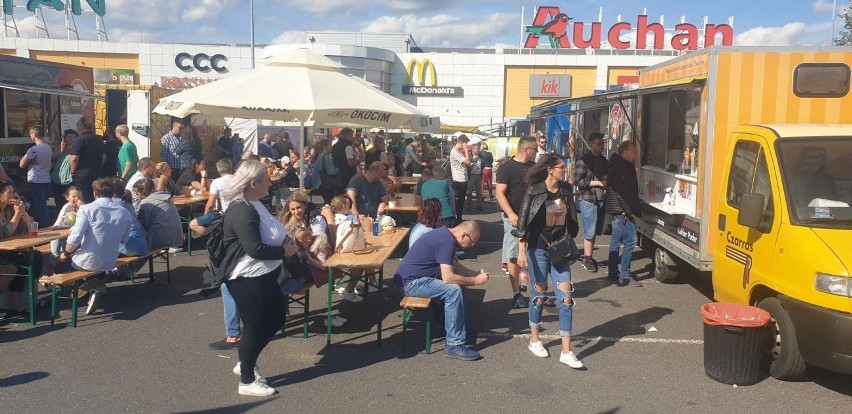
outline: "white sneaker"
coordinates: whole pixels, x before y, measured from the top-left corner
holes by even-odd
[[[344,299],[350,302],[357,303],[362,302],[364,298],[352,292],[348,292],[344,291],[341,295],[343,299]]]
[[[345,292],[345,286],[340,286],[335,288],[335,292],[339,294],[341,294]],[[358,290],[358,288],[356,288],[354,292],[359,293]]]
[[[169,249],[169,253],[174,254],[175,254],[179,253],[183,251],[183,248],[179,247],[172,247],[170,248]]]
[[[259,373],[257,365],[256,364],[254,371],[255,377],[255,381],[259,381],[265,384],[267,383],[267,380]],[[240,376],[241,376],[241,366],[240,362],[238,362],[232,371],[235,375]]]
[[[276,394],[277,392],[275,389],[267,385],[266,383],[256,379],[255,381],[250,384],[244,384],[240,383],[238,387],[238,392],[240,395],[257,396],[270,396]]]
[[[88,315],[92,314],[97,308],[102,294],[98,289],[92,289],[91,292],[87,307],[84,314]]]
[[[580,369],[584,368],[584,365],[570,350],[568,353],[561,353],[559,361],[567,365],[572,368],[576,369]]]
[[[336,328],[342,326],[347,323],[348,319],[338,316],[333,316],[331,319],[331,326]],[[327,317],[324,321],[325,326],[328,326],[328,320]]]
[[[542,341],[537,341],[535,342],[530,342],[528,345],[528,349],[536,356],[541,358],[545,358],[549,357],[549,353],[547,349],[543,347]]]

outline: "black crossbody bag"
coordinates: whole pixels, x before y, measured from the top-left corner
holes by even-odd
[[[574,220],[571,205],[566,203],[567,212],[564,227],[564,237],[547,244],[547,250],[549,259],[552,265],[561,267],[564,265],[569,264],[579,259],[583,252],[577,246],[569,229],[569,220]]]

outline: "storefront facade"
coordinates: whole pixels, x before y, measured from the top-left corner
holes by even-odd
[[[527,117],[530,106],[550,100],[580,96],[633,82],[638,69],[672,58],[677,53],[637,53],[633,51],[607,51],[592,53],[582,49],[505,51],[466,49],[416,50],[393,50],[363,45],[310,43],[256,47],[257,61],[293,47],[308,47],[337,61],[347,73],[364,78],[389,93],[416,105],[441,118],[443,123],[462,125],[490,125]],[[0,54],[95,68],[96,90],[141,88],[156,86],[174,90],[190,88],[251,69],[251,48],[246,46],[165,44],[10,38],[0,38]],[[105,129],[111,125],[97,125]]]

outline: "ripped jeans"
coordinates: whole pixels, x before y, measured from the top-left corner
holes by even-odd
[[[561,336],[570,336],[572,327],[573,309],[574,300],[573,295],[574,290],[571,280],[570,263],[560,267],[553,266],[549,260],[548,253],[545,249],[537,248],[528,252],[528,266],[530,277],[531,295],[529,307],[529,321],[530,327],[537,327],[541,325],[543,308],[546,297],[548,274],[552,280],[559,313],[559,327]]]

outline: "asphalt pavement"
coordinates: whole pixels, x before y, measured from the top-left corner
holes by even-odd
[[[685,284],[665,285],[652,279],[648,254],[637,248],[632,269],[644,285],[640,288],[620,287],[605,281],[606,268],[592,275],[577,264],[572,267],[575,293],[573,349],[588,368],[581,372],[559,363],[558,317],[555,308],[545,308],[543,342],[553,356],[539,359],[527,350],[529,329],[526,309],[513,309],[508,279],[500,269],[502,227],[495,203],[486,203],[486,211],[468,213],[467,218],[481,221],[483,239],[466,253],[465,266],[485,269],[493,276],[486,285],[465,290],[468,326],[478,332],[476,347],[484,358],[470,363],[442,357],[443,338],[434,339],[432,355],[421,354],[425,327],[416,325],[403,336],[398,294],[393,287],[356,305],[334,296],[335,312],[349,319],[348,325],[334,329],[336,346],[326,347],[323,322],[326,299],[325,289],[311,290],[309,339],[301,339],[300,310],[294,308],[286,326],[286,336],[277,336],[260,356],[260,370],[280,393],[268,398],[238,396],[238,377],[230,372],[237,361],[236,351],[212,351],[207,344],[224,337],[221,298],[197,295],[205,258],[203,253],[173,255],[171,286],[148,285],[146,279],[113,285],[101,303],[101,310],[90,316],[81,315],[78,329],[68,328],[70,302],[60,302],[61,313],[56,325],[50,327],[47,310],[39,312],[39,324],[33,328],[21,319],[0,320],[0,405],[3,413],[97,413],[260,412],[347,413],[436,412],[494,413],[499,412],[649,413],[670,412],[721,413],[744,412],[837,413],[848,411],[852,397],[852,378],[812,368],[804,382],[782,382],[769,377],[752,386],[733,386],[716,382],[705,375],[703,364],[703,326],[698,307],[712,298],[709,281],[696,276]],[[378,300],[383,300],[383,340],[381,350],[374,347]],[[609,237],[599,237],[594,257],[603,262],[607,254]],[[386,285],[400,262],[400,252],[385,264]]]

